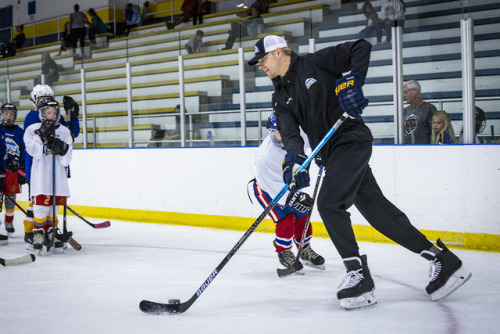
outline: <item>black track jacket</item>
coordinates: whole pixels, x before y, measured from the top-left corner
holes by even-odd
[[[290,66],[283,78],[278,77],[273,80],[275,87],[272,100],[273,108],[277,118],[278,128],[287,153],[303,153],[304,144],[299,132],[299,124],[308,136],[312,149],[318,144],[344,112],[341,108],[335,92],[336,80],[342,77],[342,73],[352,71],[361,73],[365,78],[368,70],[371,48],[371,44],[363,40],[358,40],[323,49],[314,53],[302,56],[292,53]],[[354,141],[374,141],[371,132],[362,121],[347,119],[339,128],[322,149],[320,155],[326,163],[332,152],[333,146]]]

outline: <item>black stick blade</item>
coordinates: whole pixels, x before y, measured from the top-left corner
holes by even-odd
[[[278,276],[281,278],[288,276],[296,272],[301,269],[299,266],[299,261],[295,261],[292,266],[282,269],[283,268],[278,268],[277,271]]]
[[[170,314],[181,313],[180,308],[181,304],[177,303],[173,304],[169,303],[160,303],[144,300],[142,301],[141,301],[139,306],[141,311],[148,314],[160,315],[165,314]]]

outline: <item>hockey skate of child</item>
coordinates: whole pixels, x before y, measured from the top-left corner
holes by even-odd
[[[265,209],[285,185],[282,178],[282,167],[281,165],[286,153],[281,142],[281,138],[277,129],[276,117],[273,113],[268,119],[267,127],[269,130],[269,134],[264,140],[255,153],[255,172],[254,193],[258,201]],[[303,235],[309,209],[298,203],[295,207],[287,203],[287,192],[278,202],[269,215],[276,225],[274,245],[280,262],[284,267],[291,267],[297,258],[291,250],[294,242],[297,248]],[[309,224],[304,241],[302,245],[301,258],[307,264],[318,269],[324,270],[325,259],[315,252],[311,247],[310,243],[312,236],[312,225]],[[299,260],[297,273],[303,274],[302,270],[303,266]],[[302,196],[308,196],[305,192]]]
[[[6,155],[6,182],[5,193],[9,195],[13,202],[7,196],[4,198],[5,208],[5,229],[10,237],[15,231],[13,223],[14,219],[15,206],[16,194],[21,193],[21,187],[25,182],[25,147],[23,139],[24,134],[24,130],[14,123],[17,117],[17,107],[10,103],[6,103],[1,106],[2,122],[0,126],[0,133],[5,137]]]
[[[59,205],[66,205],[66,200],[70,195],[69,187],[65,167],[69,165],[72,155],[72,138],[69,129],[59,123],[59,104],[52,97],[42,98],[38,106],[41,122],[30,125],[25,131],[24,140],[27,153],[34,158],[31,169],[30,192],[31,200],[33,204],[34,223],[33,236],[33,249],[39,253],[49,244],[53,228],[55,228],[55,218],[53,213],[54,195],[56,203],[55,212],[57,212]],[[62,252],[63,243],[55,238],[52,250],[57,253]],[[55,195],[53,191],[55,181]]]
[[[317,202],[318,209],[327,231],[347,270],[347,276],[338,288],[337,296],[343,309],[353,309],[377,304],[374,294],[375,285],[370,273],[366,255],[361,256],[348,210],[353,204],[374,228],[398,244],[430,261],[433,274],[426,288],[433,301],[442,300],[461,286],[471,277],[471,273],[463,266],[461,260],[438,239],[436,247],[416,228],[412,225],[407,216],[385,197],[377,183],[369,164],[372,151],[373,136],[361,117],[363,110],[368,104],[362,90],[370,62],[371,44],[364,40],[343,43],[301,56],[291,51],[283,37],[269,35],[256,42],[255,55],[247,64],[257,65],[273,82],[275,87],[272,102],[282,140],[286,150],[283,173],[285,184],[295,183],[298,190],[309,185],[308,169],[303,170],[295,175],[291,171],[306,160],[300,128],[307,134],[311,147],[315,147],[345,112],[349,116],[327,142],[319,153],[326,169]]]

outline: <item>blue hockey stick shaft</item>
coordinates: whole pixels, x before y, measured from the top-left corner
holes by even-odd
[[[348,115],[345,111],[342,116],[338,120],[318,144],[308,157],[296,171],[294,175],[299,172],[303,170],[307,167],[317,154],[321,150],[325,144],[331,137],[338,128],[345,120],[350,117]],[[272,201],[273,204],[276,204],[286,192],[290,188],[290,184],[286,184],[282,189],[275,197]]]

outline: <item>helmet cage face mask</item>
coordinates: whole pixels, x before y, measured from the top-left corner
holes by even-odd
[[[10,103],[6,103],[1,106],[1,121],[4,126],[11,126],[15,124],[15,121],[17,117],[17,107],[14,105]],[[14,116],[13,120],[5,120],[3,116],[4,111],[12,111],[14,115]]]
[[[45,109],[50,108],[55,108],[56,110],[56,119],[54,122],[58,123],[60,116],[60,110],[58,102],[52,97],[44,97],[38,104],[37,108],[38,110],[40,120],[43,121],[47,119],[43,116],[43,114]]]

